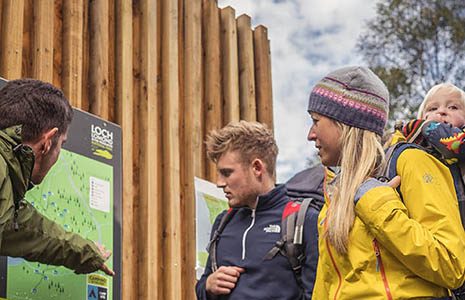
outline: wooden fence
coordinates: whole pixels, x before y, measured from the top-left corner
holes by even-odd
[[[203,143],[206,132],[236,119],[257,120],[273,126],[270,51],[266,28],[261,25],[252,30],[250,17],[243,15],[236,19],[234,9],[230,7],[219,9],[215,0],[0,0],[0,76],[9,79],[29,77],[51,82],[63,90],[74,106],[90,112],[121,125],[123,132],[123,208],[122,291],[123,299],[195,299],[195,210],[193,176],[215,180],[215,166],[207,162]]]

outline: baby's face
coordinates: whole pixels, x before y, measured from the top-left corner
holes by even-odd
[[[432,120],[451,124],[455,127],[461,127],[465,125],[465,106],[463,102],[460,97],[461,97],[460,93],[455,91],[451,91],[447,89],[440,89],[432,95],[427,103],[426,103],[423,114],[423,119],[428,120]]]

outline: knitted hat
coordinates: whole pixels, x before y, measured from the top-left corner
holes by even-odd
[[[310,95],[308,107],[308,112],[315,112],[350,126],[368,130],[376,133],[382,135],[388,118],[389,102],[389,93],[383,82],[369,69],[365,67],[355,66],[357,67],[347,67],[339,69],[330,73],[316,84]]]

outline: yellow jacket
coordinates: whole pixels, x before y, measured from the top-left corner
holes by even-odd
[[[329,201],[327,193],[325,193],[325,204],[319,216],[319,259],[313,299],[408,299],[426,297],[444,297],[448,295],[448,288],[452,289],[461,286],[465,279],[465,233],[462,227],[452,177],[448,168],[435,158],[423,151],[416,149],[407,149],[398,157],[397,172],[401,177],[401,184],[400,188],[403,202],[393,188],[385,186],[377,187],[370,190],[360,199],[355,208],[356,216],[349,237],[348,253],[344,254],[337,253],[324,237],[324,230]]]

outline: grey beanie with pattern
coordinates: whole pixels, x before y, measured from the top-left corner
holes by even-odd
[[[311,92],[308,106],[308,112],[315,112],[350,126],[356,127],[374,132],[379,135],[383,134],[384,128],[387,122],[389,109],[389,93],[386,87],[379,77],[366,67],[355,66],[353,67],[345,67],[332,72],[319,81],[315,86]]]

